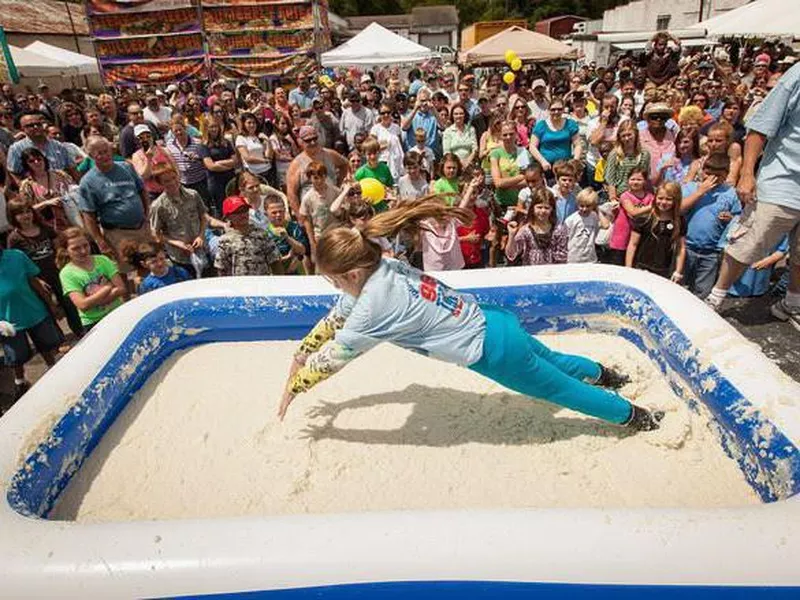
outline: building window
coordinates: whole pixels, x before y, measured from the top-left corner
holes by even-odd
[[[668,30],[671,18],[671,17],[670,13],[665,15],[658,15],[656,25],[656,30],[661,31]]]

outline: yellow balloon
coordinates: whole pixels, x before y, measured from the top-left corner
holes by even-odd
[[[510,64],[512,70],[515,71],[519,71],[522,67],[522,61],[520,58],[516,57]]]
[[[516,77],[514,73],[510,71],[506,71],[503,76],[503,80],[507,85],[511,85],[515,80]]]
[[[505,59],[506,63],[510,65],[516,58],[518,58],[515,52],[514,51],[509,49],[505,53]]]
[[[386,190],[383,184],[375,178],[366,178],[359,181],[362,196],[367,199],[376,204],[384,200],[386,195]]]

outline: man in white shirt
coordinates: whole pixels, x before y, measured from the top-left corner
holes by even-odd
[[[143,111],[144,120],[153,124],[162,134],[169,130],[170,122],[172,111],[169,107],[162,106],[157,95],[153,94],[146,97],[146,106]]]
[[[546,94],[547,90],[546,82],[542,79],[535,79],[531,85],[531,91],[533,95],[533,99],[528,104],[532,116],[537,122],[549,118],[549,101]]]

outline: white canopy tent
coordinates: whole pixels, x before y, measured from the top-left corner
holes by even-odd
[[[36,54],[49,60],[54,60],[67,65],[70,67],[69,75],[99,75],[99,70],[96,59],[79,53],[55,46],[49,45],[39,40],[28,45],[25,50]]]
[[[342,66],[370,66],[390,64],[415,63],[423,62],[433,57],[435,53],[431,50],[397,34],[373,22],[354,37],[336,48],[322,54],[321,59],[322,65],[327,67]]]
[[[800,3],[796,0],[757,0],[738,8],[693,25],[692,28],[705,30],[708,37],[741,36],[766,37],[787,37],[791,38],[800,36]]]
[[[55,59],[50,59],[24,49],[9,44],[9,47],[14,63],[21,78],[59,77],[72,74],[70,72],[71,67],[65,63]]]

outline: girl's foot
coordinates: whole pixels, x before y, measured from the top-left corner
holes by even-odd
[[[595,384],[596,385],[617,390],[629,383],[631,380],[629,376],[611,367],[607,367],[601,364],[601,373],[599,378]]]
[[[661,420],[664,418],[664,411],[653,411],[631,404],[632,409],[630,418],[622,425],[635,431],[650,431],[659,429]]]

